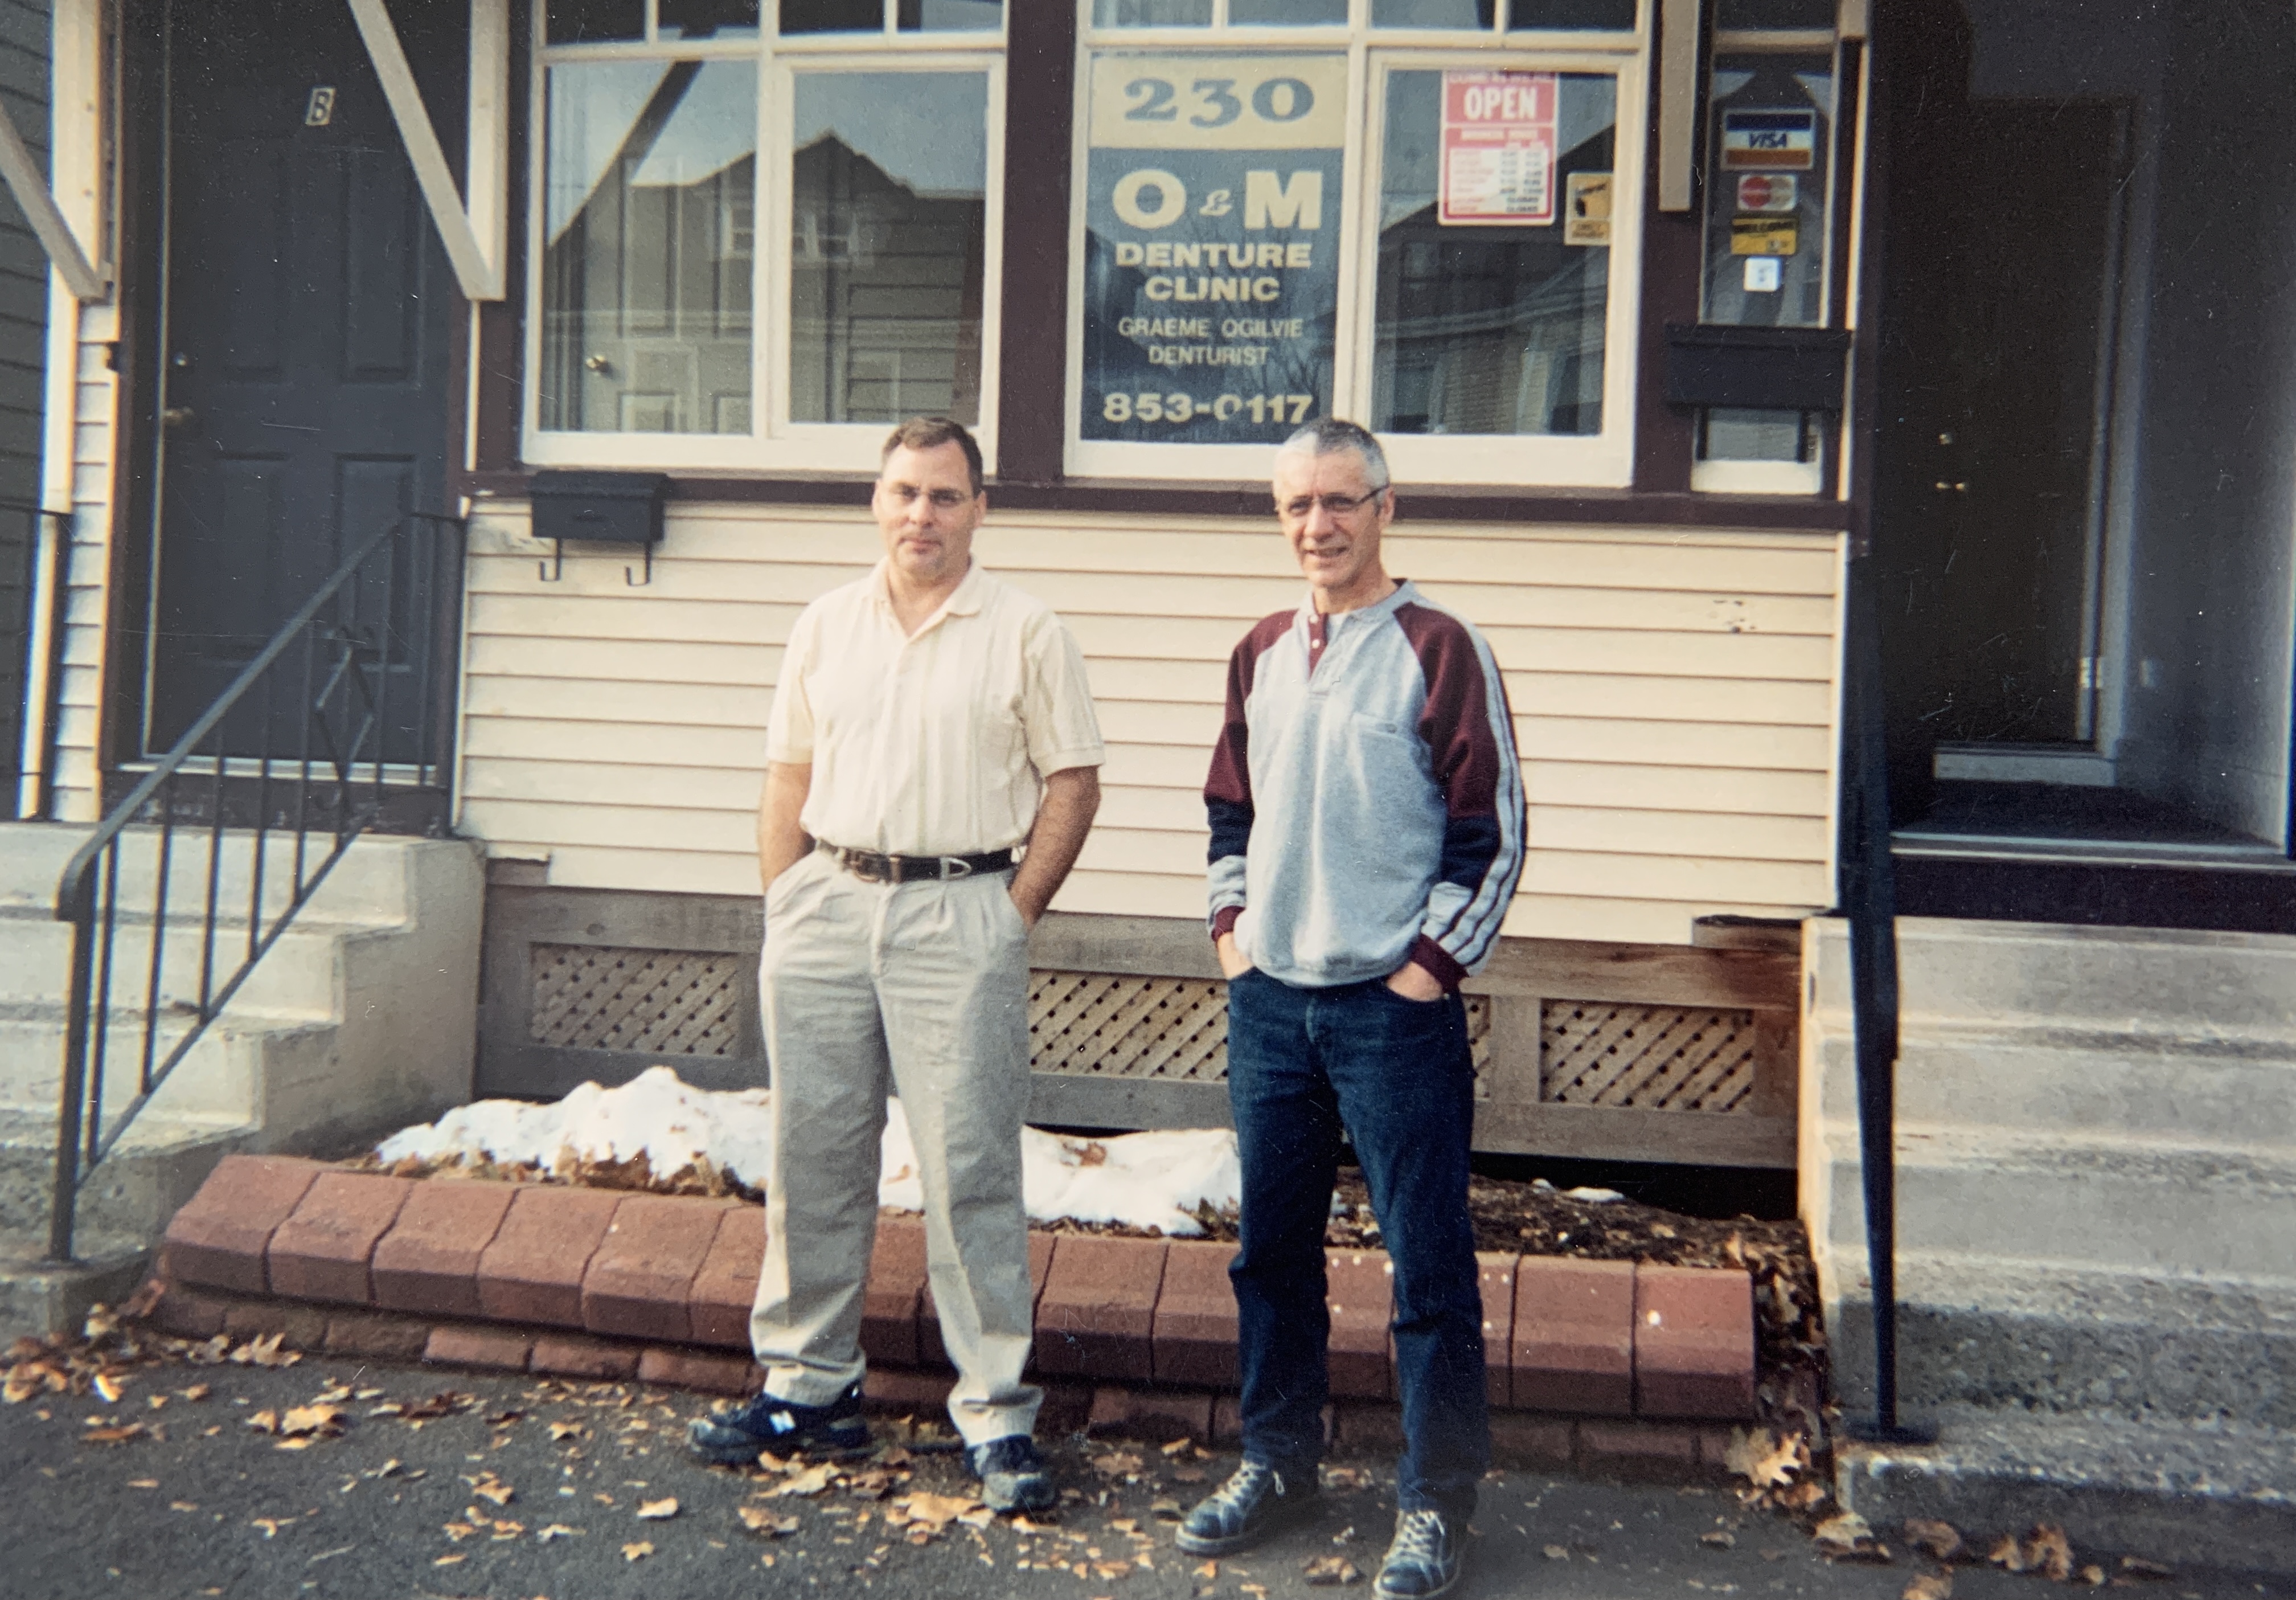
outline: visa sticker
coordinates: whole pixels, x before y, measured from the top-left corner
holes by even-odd
[[[1807,170],[1814,166],[1817,118],[1815,110],[1780,110],[1724,111],[1720,162],[1723,170]]]

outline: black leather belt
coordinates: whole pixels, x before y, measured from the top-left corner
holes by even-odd
[[[841,848],[824,843],[818,847],[831,855],[840,866],[868,882],[899,883],[927,880],[957,880],[981,874],[1002,872],[1014,864],[1011,849],[968,855],[909,857]]]

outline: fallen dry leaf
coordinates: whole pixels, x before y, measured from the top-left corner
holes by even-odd
[[[258,1432],[276,1434],[279,1431],[279,1414],[275,1409],[267,1408],[253,1413],[244,1419],[244,1426]]]
[[[2103,1567],[2096,1563],[2082,1566],[2079,1574],[2079,1580],[2092,1588],[2103,1588],[2107,1580]]]
[[[1903,1532],[1907,1545],[1916,1551],[1940,1562],[1948,1562],[1964,1550],[1964,1540],[1959,1531],[1949,1522],[1935,1519],[1910,1518],[1903,1523]]]
[[[575,1422],[555,1422],[549,1424],[549,1431],[552,1440],[555,1441],[581,1437],[586,1431],[581,1424]]]
[[[1758,1489],[1790,1484],[1795,1473],[1808,1465],[1803,1440],[1798,1436],[1782,1438],[1767,1430],[1734,1430],[1725,1454],[1725,1467],[1734,1474],[1745,1478]]]
[[[280,1518],[264,1517],[251,1520],[250,1525],[260,1530],[266,1539],[275,1538],[279,1529],[291,1524],[300,1518],[294,1516]]]
[[[1362,1575],[1359,1570],[1343,1555],[1325,1555],[1308,1559],[1303,1565],[1304,1579],[1308,1585],[1319,1587],[1350,1585],[1360,1580]]]
[[[798,1517],[780,1515],[767,1508],[744,1505],[737,1508],[737,1515],[746,1529],[771,1538],[780,1538],[797,1532],[800,1526]]]
[[[230,1352],[229,1358],[233,1363],[271,1368],[281,1368],[297,1364],[302,1358],[300,1353],[283,1350],[283,1333],[275,1333],[248,1341]]]
[[[338,1405],[316,1404],[290,1407],[278,1418],[277,1432],[289,1436],[307,1434],[340,1432],[343,1412]]]
[[[160,1487],[159,1480],[147,1478],[129,1480],[127,1487],[142,1489],[154,1489]]]
[[[476,1497],[485,1499],[498,1507],[505,1506],[515,1497],[515,1490],[512,1486],[503,1483],[490,1472],[471,1481],[473,1493]]]
[[[2027,1570],[2023,1548],[2020,1541],[2013,1536],[2003,1536],[1992,1547],[1988,1555],[1988,1562],[2012,1572],[2021,1572]]]
[[[1569,1552],[1565,1547],[1554,1544],[1549,1544],[1543,1547],[1542,1553],[1546,1559],[1552,1561],[1568,1561]]]
[[[1872,1530],[1863,1518],[1854,1512],[1842,1512],[1818,1523],[1813,1530],[1813,1538],[1821,1545],[1846,1551],[1872,1538]]]
[[[772,1492],[785,1496],[811,1497],[823,1493],[835,1482],[839,1474],[838,1468],[832,1464],[824,1463],[805,1469],[790,1476]]]
[[[921,1523],[933,1530],[987,1509],[978,1499],[969,1497],[918,1492],[889,1504],[885,1515],[888,1524]]]
[[[623,1544],[621,1552],[626,1561],[633,1563],[654,1554],[654,1547],[650,1541],[640,1541]]]
[[[537,1530],[536,1536],[537,1542],[546,1543],[558,1538],[575,1536],[580,1531],[562,1523],[553,1523]]]
[[[1726,1549],[1734,1547],[1735,1543],[1734,1535],[1726,1531],[1717,1530],[1702,1533],[1699,1537],[1699,1541],[1702,1545],[1714,1548]]]
[[[120,1378],[109,1372],[99,1372],[92,1381],[92,1385],[97,1393],[108,1403],[116,1403],[125,1391],[125,1385]]]
[[[1953,1579],[1950,1572],[1918,1574],[1910,1580],[1902,1592],[1901,1600],[1948,1600],[1953,1592]]]
[[[1104,1475],[1114,1477],[1140,1473],[1144,1465],[1142,1456],[1133,1452],[1113,1452],[1093,1459],[1091,1464],[1095,1469]]]
[[[443,1567],[460,1563],[468,1559],[464,1554],[455,1553],[439,1556],[434,1559],[431,1564]]]
[[[1160,1453],[1168,1457],[1177,1457],[1193,1448],[1193,1440],[1185,1437],[1160,1446]]]
[[[80,1436],[82,1443],[107,1446],[119,1445],[146,1435],[147,1430],[142,1423],[133,1423],[119,1426],[96,1427],[85,1430]]]
[[[2169,1565],[2137,1555],[2125,1555],[2120,1558],[2120,1566],[2124,1573],[2136,1578],[2155,1579],[2166,1579],[2174,1577],[2174,1569]]]
[[[177,1391],[178,1398],[187,1402],[198,1402],[206,1399],[212,1391],[211,1385],[205,1383],[199,1383]]]
[[[679,1513],[679,1502],[676,1497],[670,1497],[652,1501],[642,1501],[636,1514],[640,1520],[667,1520],[676,1517]]]
[[[2023,1546],[2024,1570],[2038,1571],[2052,1581],[2062,1582],[2070,1579],[2074,1570],[2071,1548],[2063,1530],[2055,1524],[2038,1524],[2031,1530]]]

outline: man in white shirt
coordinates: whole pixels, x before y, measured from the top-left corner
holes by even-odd
[[[930,1283],[956,1379],[947,1407],[992,1508],[1048,1507],[1055,1494],[1031,1437],[1041,1391],[1021,1381],[1033,1329],[1019,1137],[1029,1090],[1027,936],[1077,858],[1098,803],[1102,745],[1079,649],[1054,612],[978,568],[970,551],[987,509],[979,447],[957,423],[926,417],[902,424],[888,440],[873,503],[887,554],[870,574],[812,603],[791,630],[770,715],[758,840],[767,923],[760,982],[765,1041],[773,1077],[774,1171],[751,1339],[766,1388],[747,1407],[696,1420],[689,1433],[693,1451],[717,1463],[750,1462],[763,1450],[825,1454],[867,1449],[858,1332],[877,1210],[879,1147],[889,1091],[901,1096],[922,1181]]]

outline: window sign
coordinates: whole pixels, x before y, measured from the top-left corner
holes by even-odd
[[[1346,58],[1339,55],[1097,55],[1091,65],[1086,181],[1081,434],[1087,440],[1251,444],[1276,442],[1332,406],[1347,86]]]
[[[1556,75],[1538,73],[1453,70],[1443,73],[1442,154],[1439,221],[1443,226],[1550,226],[1555,219]]]

